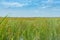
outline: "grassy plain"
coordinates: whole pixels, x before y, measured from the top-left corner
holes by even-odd
[[[0,16],[0,40],[60,40],[60,18],[6,18],[8,17],[1,18]]]

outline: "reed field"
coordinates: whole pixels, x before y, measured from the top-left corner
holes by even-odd
[[[14,18],[2,17],[4,18],[0,17],[0,40],[60,40],[60,18]]]

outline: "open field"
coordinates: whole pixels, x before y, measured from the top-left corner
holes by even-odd
[[[60,40],[60,18],[11,18],[3,17],[5,18],[0,18],[0,40]]]

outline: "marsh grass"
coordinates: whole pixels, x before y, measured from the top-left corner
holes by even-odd
[[[0,22],[0,40],[60,40],[60,18],[9,18],[5,17],[1,19]]]

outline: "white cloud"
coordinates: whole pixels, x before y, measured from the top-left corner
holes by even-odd
[[[52,0],[48,0],[46,1],[42,1],[41,7],[44,8],[48,8],[53,6],[51,5],[55,2]]]
[[[22,7],[28,5],[27,3],[23,3],[13,2],[1,2],[0,4],[1,4],[5,7]]]

